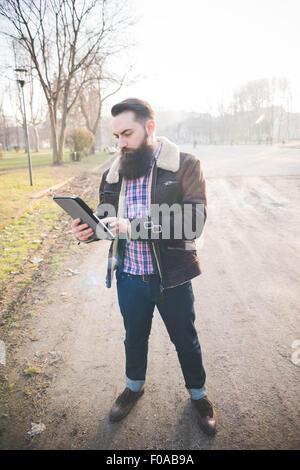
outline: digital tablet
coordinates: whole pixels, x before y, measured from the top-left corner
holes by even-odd
[[[86,223],[93,229],[94,233],[98,239],[104,239],[113,240],[115,237],[113,233],[108,229],[106,225],[102,223],[100,219],[94,214],[92,210],[80,197],[70,196],[56,196],[52,199],[61,207],[74,219],[80,218],[81,220],[80,225]],[[93,234],[90,238],[94,238]]]

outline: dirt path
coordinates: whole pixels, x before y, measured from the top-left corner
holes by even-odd
[[[38,292],[45,305],[37,306],[37,316],[28,319],[28,333],[14,353],[14,369],[7,371],[8,381],[16,384],[15,405],[8,401],[1,448],[69,449],[300,449],[300,367],[292,362],[292,342],[300,339],[299,304],[300,177],[236,177],[208,178],[209,214],[200,255],[203,274],[193,281],[196,302],[197,324],[207,375],[208,396],[215,403],[219,418],[219,431],[214,439],[207,439],[198,428],[176,355],[156,308],[150,342],[146,392],[130,415],[117,425],[108,423],[108,414],[113,401],[124,386],[124,361],[123,328],[118,306],[115,282],[110,290],[104,284],[108,241],[79,246],[77,251],[72,251],[62,270],[57,273],[57,278]],[[34,407],[34,394],[26,396],[20,392],[29,380],[20,375],[26,361],[40,370],[36,385],[45,381],[43,391]],[[26,434],[32,422],[43,422],[47,428],[40,435],[31,438]]]

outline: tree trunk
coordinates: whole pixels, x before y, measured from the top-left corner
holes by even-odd
[[[38,127],[35,125],[33,125],[34,135],[34,148],[35,152],[39,153],[40,150],[39,145],[39,138]]]
[[[98,132],[99,140],[99,146],[101,150],[102,147],[102,129],[100,124],[99,126]],[[95,139],[96,137],[96,131],[95,133]]]
[[[18,124],[16,121],[16,135],[17,147],[20,147],[20,143],[19,130]]]
[[[59,140],[58,153],[59,164],[63,164],[64,158],[64,149],[66,133],[66,119],[63,119],[61,125]]]
[[[58,154],[60,164],[63,164],[64,158],[64,148],[66,135],[67,117],[67,112],[66,105],[64,108],[62,117],[61,122],[59,139]]]
[[[68,109],[68,99],[70,86],[70,82],[68,82],[65,86],[63,96],[63,105],[61,123],[60,128],[60,132],[58,142],[58,156],[59,164],[63,164],[64,158],[64,149],[66,134],[67,120],[70,109]]]
[[[57,125],[56,114],[53,108],[49,105],[50,120],[51,128],[51,138],[53,157],[53,164],[57,166],[60,162],[59,163],[58,146],[58,138]]]

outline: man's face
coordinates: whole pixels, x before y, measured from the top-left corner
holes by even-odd
[[[146,174],[149,169],[151,160],[153,156],[154,150],[150,142],[149,135],[153,121],[149,121],[144,125],[135,119],[135,114],[131,111],[126,111],[113,118],[113,129],[115,137],[118,139],[119,147],[121,151],[120,168],[120,173],[127,179],[136,179]]]
[[[122,154],[135,150],[141,146],[144,141],[146,132],[144,127],[141,122],[135,120],[135,115],[133,111],[126,111],[121,113],[113,118],[113,132],[118,141],[118,144]]]

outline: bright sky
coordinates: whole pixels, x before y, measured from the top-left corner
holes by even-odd
[[[293,99],[292,110],[300,112],[300,63],[299,58],[300,36],[300,0],[136,0],[130,0],[134,11],[141,19],[135,28],[137,40],[139,44],[135,52],[135,72],[148,77],[131,88],[125,88],[112,98],[111,104],[129,96],[134,96],[146,99],[156,108],[175,109],[182,109],[200,112],[215,112],[219,102],[227,103],[234,89],[251,80],[276,77],[285,77],[291,80]]]

